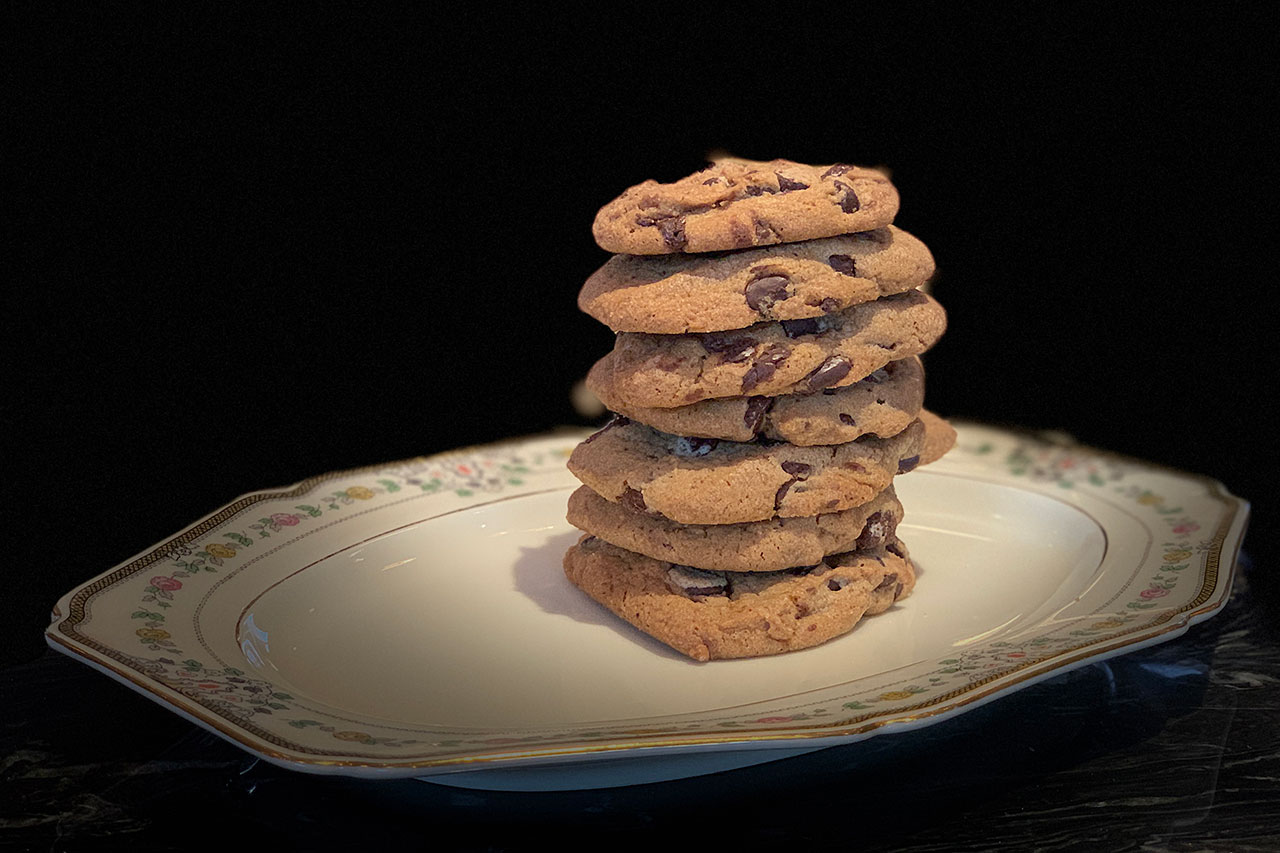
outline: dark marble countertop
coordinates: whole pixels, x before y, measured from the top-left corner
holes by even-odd
[[[70,658],[54,653],[0,672],[0,849],[190,849],[209,840],[274,848],[326,849],[338,845],[360,849],[370,842],[484,850],[525,848],[561,837],[564,831],[627,849],[666,839],[752,848],[807,841],[829,849],[890,850],[1280,850],[1280,582],[1244,557],[1231,600],[1221,613],[1174,640],[1071,671],[931,727],[714,775],[628,788],[542,793],[485,792],[408,780],[377,782],[306,775],[269,766]]]

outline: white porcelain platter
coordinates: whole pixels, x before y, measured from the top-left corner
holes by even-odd
[[[314,478],[294,487],[249,494],[61,597],[46,635],[51,644],[267,761],[302,771],[378,778],[411,777],[476,788],[549,790],[660,781],[728,769],[933,723],[1072,667],[1175,637],[1219,608],[1228,594],[1249,508],[1214,481],[1071,444],[961,423],[957,447],[941,460],[894,481],[907,513],[899,531],[920,571],[916,593],[834,641],[803,652],[759,659],[694,663],[615,618],[564,580],[560,559],[578,534],[564,520],[566,499],[577,483],[565,469],[566,456],[585,432],[536,437]]]

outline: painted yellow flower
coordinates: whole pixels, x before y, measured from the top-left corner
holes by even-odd
[[[234,557],[236,553],[235,549],[223,544],[216,543],[206,546],[205,551],[212,556],[224,559]]]
[[[1163,560],[1168,563],[1173,563],[1188,559],[1193,555],[1193,551],[1186,549],[1180,549],[1168,552],[1164,555]]]
[[[171,637],[170,633],[162,629],[154,628],[142,628],[136,630],[135,634],[144,639],[151,640],[162,640]]]
[[[350,741],[363,742],[372,740],[372,736],[366,733],[355,731],[339,731],[332,734],[334,738],[345,741]]]
[[[1150,492],[1145,492],[1137,498],[1137,503],[1144,505],[1154,505],[1163,503],[1163,498],[1160,496]]]
[[[892,691],[881,694],[878,698],[882,701],[895,701],[909,698],[914,695],[912,691],[900,690],[898,691]]]
[[[346,494],[353,499],[366,500],[373,498],[376,494],[366,487],[360,486],[354,486],[346,489]]]

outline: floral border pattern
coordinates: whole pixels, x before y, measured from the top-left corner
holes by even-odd
[[[142,582],[135,609],[129,614],[140,648],[136,654],[97,647],[142,677],[173,691],[232,726],[290,751],[289,760],[306,761],[298,755],[339,756],[362,766],[435,766],[465,756],[522,746],[590,747],[638,739],[740,731],[758,738],[801,730],[825,734],[870,720],[944,707],[949,700],[1071,654],[1163,625],[1223,590],[1216,572],[1233,512],[1217,523],[1198,516],[1155,489],[1145,476],[1151,466],[1081,447],[1061,445],[982,428],[965,429],[952,455],[1036,488],[1092,490],[1123,502],[1167,532],[1142,581],[1132,584],[1114,612],[1090,614],[1087,624],[1071,623],[1027,638],[992,641],[945,658],[892,684],[881,683],[849,695],[796,706],[714,715],[697,715],[697,719],[599,727],[591,731],[565,729],[500,733],[367,725],[360,726],[301,707],[295,696],[238,668],[209,664],[184,652],[169,620],[171,608],[206,576],[233,567],[264,540],[292,535],[318,520],[403,494],[451,494],[463,499],[521,488],[531,475],[562,472],[565,458],[580,436],[566,437],[562,446],[530,455],[499,446],[417,460],[367,472],[339,488],[303,489],[303,501],[280,507],[278,494],[251,503],[270,506],[235,525],[159,548],[113,582]],[[93,650],[99,644],[75,631],[76,619],[64,617],[50,628]],[[1234,498],[1210,495],[1231,508]],[[718,742],[722,737],[690,742]]]

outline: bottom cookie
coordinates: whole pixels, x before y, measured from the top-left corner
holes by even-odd
[[[916,574],[902,541],[894,539],[880,549],[829,556],[817,566],[773,572],[709,572],[661,561],[619,548],[588,534],[565,554],[564,569],[569,581],[628,623],[697,661],[764,656],[813,647],[850,631],[863,616],[881,613],[913,590]]]

